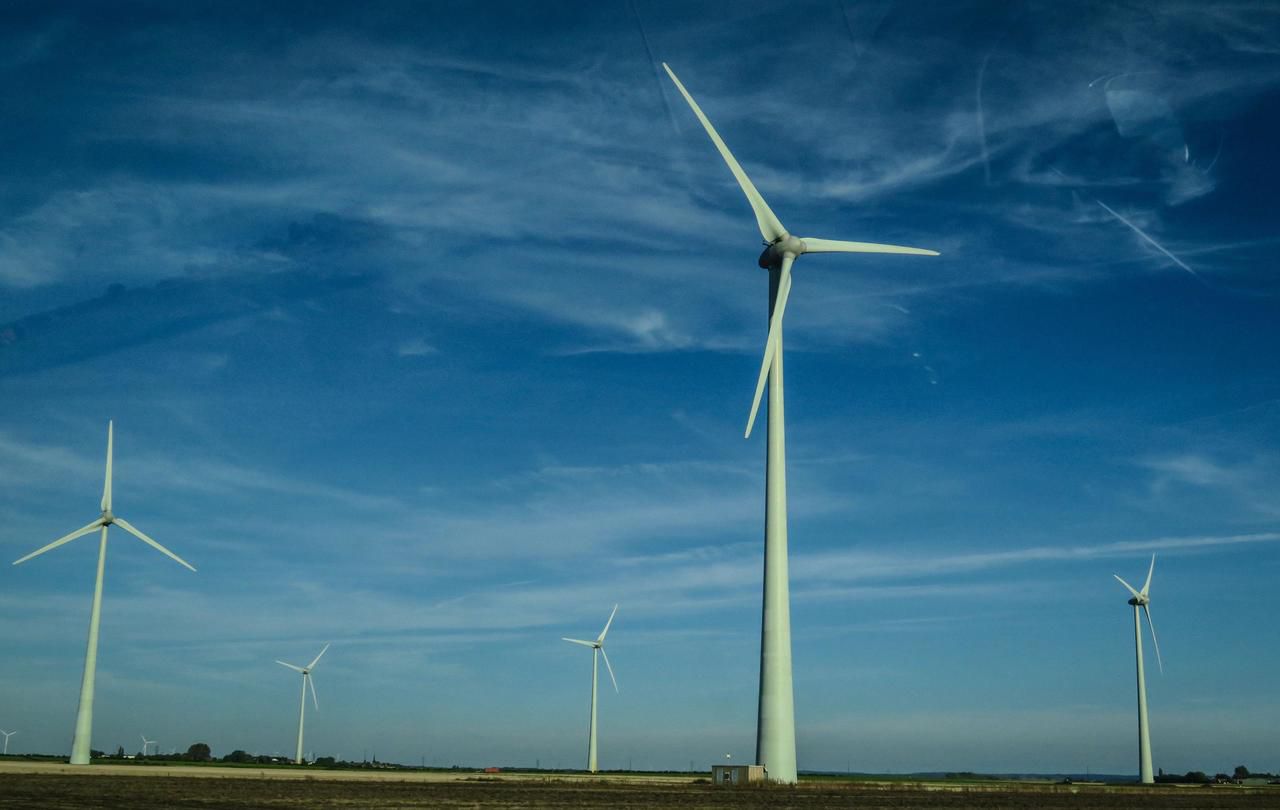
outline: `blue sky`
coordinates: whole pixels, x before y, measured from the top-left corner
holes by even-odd
[[[0,18],[0,478],[0,543],[13,559],[96,516],[107,419],[116,423],[116,511],[200,568],[194,575],[117,531],[108,558],[94,747],[137,749],[142,732],[168,747],[292,751],[298,683],[274,658],[302,662],[333,642],[315,677],[322,709],[308,720],[307,749],[347,757],[580,767],[584,758],[589,656],[558,638],[595,633],[620,602],[609,645],[622,693],[601,696],[601,767],[665,768],[754,755],[763,515],[763,435],[741,439],[764,338],[767,286],[751,209],[658,63],[672,64],[784,223],[797,234],[934,247],[942,257],[811,256],[798,263],[787,319],[790,528],[799,761],[801,769],[1136,771],[1131,614],[1113,572],[1136,582],[1157,553],[1152,609],[1167,667],[1149,678],[1155,764],[1167,770],[1276,769],[1280,522],[1280,334],[1275,267],[1280,15],[1266,4],[1079,4],[1059,9],[956,2],[922,13],[905,3],[632,3],[378,4],[371,8],[9,7]],[[84,539],[5,573],[0,596],[0,720],[17,751],[69,750],[96,548]]]

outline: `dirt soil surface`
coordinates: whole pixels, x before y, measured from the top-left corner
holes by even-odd
[[[73,772],[61,769],[0,769],[0,808],[87,810],[101,808],[200,808],[204,810],[259,808],[374,810],[412,808],[595,808],[614,810],[673,808],[716,810],[855,808],[862,810],[901,810],[935,808],[1133,810],[1212,810],[1232,808],[1280,808],[1280,789],[1079,787],[1059,786],[953,786],[880,783],[809,783],[795,787],[733,788],[691,783],[673,784],[659,780],[563,779],[552,777],[460,777],[427,779],[392,773],[343,779],[342,772],[327,772],[324,778],[281,776],[276,772],[223,769],[215,776],[207,769],[154,769],[122,768],[107,770],[96,767]]]

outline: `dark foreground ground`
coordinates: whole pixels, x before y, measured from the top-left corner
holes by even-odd
[[[1085,808],[1089,810],[1152,808],[1172,810],[1244,808],[1280,808],[1280,790],[1111,788],[1044,786],[1039,788],[986,786],[943,790],[917,786],[856,783],[804,785],[794,788],[724,788],[698,784],[678,785],[512,779],[440,782],[348,781],[324,779],[220,778],[112,775],[80,776],[76,775],[0,773],[0,808],[87,810],[94,808],[200,808],[204,810],[239,808],[328,808],[384,810],[395,808],[603,808],[618,810],[646,808],[685,808],[692,810],[770,808],[859,808],[863,810],[902,810],[910,808],[1046,808]]]

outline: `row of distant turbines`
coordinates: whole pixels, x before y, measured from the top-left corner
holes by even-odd
[[[764,570],[756,763],[765,767],[769,780],[791,784],[797,781],[794,706],[791,651],[783,381],[783,318],[792,285],[792,268],[796,259],[807,253],[881,253],[937,256],[937,251],[891,245],[793,236],[774,214],[696,102],[668,65],[662,65],[706,132],[749,201],[765,245],[757,264],[769,272],[769,320],[764,352],[745,431],[749,438],[767,385],[767,414]],[[108,528],[114,524],[194,572],[193,566],[112,512],[112,427],[109,422],[106,475],[100,515],[95,521],[15,561],[21,563],[87,534],[100,531],[100,544],[86,658],[70,763],[89,763],[97,650]],[[1142,782],[1153,782],[1141,642],[1141,612],[1145,612],[1150,623],[1149,590],[1155,557],[1141,592],[1122,582],[1133,596],[1137,652],[1140,768]],[[603,657],[616,691],[618,686],[604,649],[605,639],[617,607],[596,640],[564,639],[593,649],[591,704],[587,765],[590,772],[597,770],[597,688],[598,658]],[[297,761],[302,761],[306,695],[310,689],[313,704],[318,708],[311,672],[329,645],[305,667],[277,662],[302,674],[302,696],[298,728]]]

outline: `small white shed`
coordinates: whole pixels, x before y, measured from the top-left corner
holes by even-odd
[[[760,765],[712,765],[712,782],[717,785],[743,785],[755,783],[763,783],[766,778],[765,767]]]

